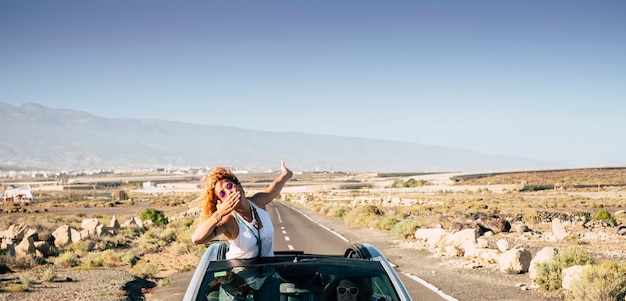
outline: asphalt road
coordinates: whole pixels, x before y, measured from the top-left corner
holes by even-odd
[[[341,233],[336,232],[317,222],[295,209],[282,203],[274,202],[267,208],[275,227],[275,251],[301,250],[307,253],[338,255],[342,255],[352,242]],[[146,295],[146,300],[181,300],[194,271],[171,276],[171,284],[167,286],[158,288]],[[438,294],[403,273],[399,272],[400,277],[412,297],[416,300],[446,300]],[[367,242],[366,239],[359,242]]]

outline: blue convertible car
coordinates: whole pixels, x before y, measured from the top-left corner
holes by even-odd
[[[299,252],[276,252],[275,257],[263,257],[251,259],[235,259],[225,260],[227,245],[223,243],[214,243],[209,246],[194,273],[183,300],[274,300],[278,301],[307,300],[337,300],[338,296],[349,294],[354,300],[367,301],[389,301],[412,300],[390,262],[371,244],[354,244],[347,249],[343,255],[316,255]]]

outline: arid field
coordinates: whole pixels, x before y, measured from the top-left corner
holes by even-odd
[[[511,246],[522,246],[534,254],[544,247],[552,247],[564,250],[575,248],[589,257],[589,262],[598,265],[608,262],[616,263],[617,273],[626,272],[626,250],[624,246],[626,234],[626,168],[591,168],[571,170],[553,170],[465,175],[461,174],[392,173],[296,173],[278,199],[341,221],[349,227],[390,231],[397,239],[419,248],[429,249],[414,236],[418,229],[442,228],[450,232],[473,228],[489,247],[493,248],[498,240],[505,239]],[[194,268],[205,246],[191,245],[190,238],[197,221],[194,212],[201,187],[201,177],[169,177],[157,173],[113,178],[109,176],[77,178],[70,184],[55,183],[59,179],[5,179],[3,183],[29,183],[33,190],[33,203],[0,203],[0,233],[4,233],[0,261],[0,301],[21,296],[30,298],[77,283],[63,280],[72,272],[99,271],[101,276],[112,270],[127,272],[134,285],[105,288],[97,294],[99,299],[118,300],[141,300],[140,296],[159,286],[167,286],[172,275]],[[275,175],[269,174],[241,174],[240,179],[248,193],[264,188]],[[581,298],[576,291],[566,291],[554,285],[554,279],[540,280],[536,288],[555,298]],[[60,244],[55,233],[62,225],[82,233],[81,239]],[[490,268],[490,263],[468,258],[461,260],[460,268]],[[617,298],[626,294],[626,283],[617,281]],[[441,255],[441,260],[459,261],[458,256]],[[556,236],[555,219],[564,225]],[[86,223],[95,219],[97,225]]]

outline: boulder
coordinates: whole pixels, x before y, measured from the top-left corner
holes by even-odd
[[[501,254],[498,260],[498,264],[501,272],[511,274],[517,274],[527,272],[532,258],[532,254],[527,250],[523,248],[515,248]]]
[[[572,284],[579,279],[585,267],[586,266],[576,265],[563,269],[562,272],[562,285],[563,289],[567,290],[571,290],[572,288]]]
[[[556,248],[552,247],[544,247],[544,248],[537,252],[537,253],[531,261],[529,267],[529,278],[534,280],[537,276],[537,266],[542,263],[548,262],[550,260],[556,255],[558,250]]]
[[[524,232],[529,232],[530,230],[527,225],[523,224],[516,224],[515,227],[515,232],[519,234],[526,233]]]
[[[86,231],[86,235],[83,236],[87,237],[100,235],[96,232],[96,228],[100,225],[101,225],[98,219],[96,218],[92,218],[88,219],[83,219],[82,223],[81,224],[81,228]]]
[[[120,224],[116,216],[113,216],[110,222],[109,227],[115,230],[119,230],[120,228]]]
[[[0,238],[5,238],[10,239],[14,241],[22,241],[28,229],[28,225],[19,223],[21,224],[12,224],[7,230],[3,231],[1,237]]]
[[[475,245],[477,236],[475,229],[465,229],[448,235],[445,241],[446,244],[465,249],[466,248],[471,245]]]
[[[51,246],[47,241],[35,241],[34,244],[35,249],[42,254],[42,257],[47,257],[53,255],[52,253]]]
[[[486,223],[486,227],[490,229],[495,233],[507,233],[510,231],[511,227],[510,223],[505,219],[501,218],[497,218],[499,219],[494,219],[490,220]]]
[[[10,240],[9,241],[5,240],[3,240],[1,249],[5,250],[5,255],[8,256],[15,257],[16,255],[15,247],[14,243]]]
[[[34,255],[36,250],[34,244],[34,240],[32,236],[31,237],[27,237],[22,240],[15,248],[15,253],[17,257],[32,255]]]
[[[56,247],[63,247],[71,243],[81,241],[81,235],[79,231],[68,225],[63,225],[55,230],[52,234],[55,239],[54,243]]]
[[[496,243],[496,245],[499,251],[503,253],[509,250],[509,244],[507,240],[503,239],[499,239]]]
[[[552,230],[553,234],[557,240],[562,240],[568,236],[569,232],[566,230],[565,225],[559,218],[556,218],[552,220]]]
[[[414,234],[416,239],[423,241],[428,244],[430,248],[436,247],[439,243],[447,234],[445,230],[441,228],[430,228],[426,229],[418,229]]]
[[[131,227],[143,227],[143,223],[140,218],[136,217],[133,217],[121,225],[122,228]]]
[[[467,249],[464,253],[464,257],[469,258],[478,259],[478,261],[492,264],[498,262],[500,256],[500,252],[496,249],[482,248],[474,248],[472,249]]]

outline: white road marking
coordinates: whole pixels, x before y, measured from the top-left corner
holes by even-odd
[[[292,206],[289,206],[289,207],[302,215],[311,221],[317,224],[321,227],[334,234],[338,237],[346,242],[349,242],[349,239],[346,238],[340,234],[335,231],[316,221],[304,213]],[[276,211],[278,211],[277,208]],[[284,205],[287,206],[289,205]]]
[[[287,246],[289,250],[294,250],[294,249],[293,245],[289,245]]]
[[[285,238],[285,241],[290,241],[290,237],[288,236],[283,237]]]
[[[403,274],[415,281],[426,287],[432,291],[436,293],[444,299],[450,301],[457,301],[459,300],[455,298],[445,294],[445,293],[435,286],[420,278],[410,273],[402,272],[402,274]]]
[[[282,218],[279,211],[277,207],[274,207],[275,211],[277,215],[278,222],[281,223],[282,223]]]
[[[284,230],[283,229],[282,234],[286,234],[288,233]]]

